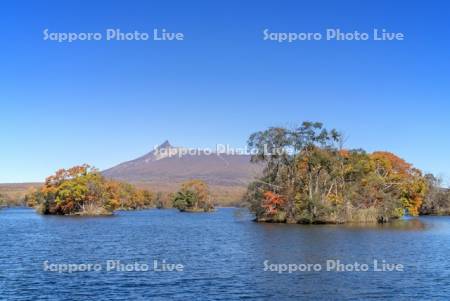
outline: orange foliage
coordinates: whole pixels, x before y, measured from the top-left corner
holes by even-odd
[[[90,171],[96,171],[90,165],[86,164],[79,166],[75,166],[71,168],[67,169],[59,169],[54,175],[47,177],[45,181],[45,185],[48,188],[52,186],[57,186],[61,184],[63,182],[67,180],[75,178],[86,174]]]
[[[267,214],[274,214],[278,211],[276,210],[285,203],[285,199],[281,196],[277,194],[270,191],[268,191],[264,193],[264,200],[261,207],[265,208]]]
[[[339,150],[339,155],[344,158],[348,158],[350,154],[350,152],[346,149],[343,149]]]
[[[411,171],[412,165],[406,162],[406,161],[392,153],[388,152],[384,152],[378,151],[379,152],[374,152],[371,156],[372,159],[381,164],[384,169],[388,172],[394,172],[398,174],[405,175],[409,174]]]
[[[427,185],[423,178],[420,170],[413,168],[411,164],[405,161],[394,154],[387,152],[374,152],[371,156],[372,160],[376,163],[376,170],[379,176],[385,178],[386,187],[392,186],[396,186],[401,193],[400,197],[402,198],[404,205],[409,211],[410,215],[418,215],[419,209],[425,196],[427,189]]]

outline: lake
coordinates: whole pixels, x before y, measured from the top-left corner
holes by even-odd
[[[153,210],[118,212],[113,217],[75,217],[41,216],[26,208],[0,209],[0,300],[165,300],[169,299],[190,300],[232,300],[241,299],[314,300],[423,299],[448,300],[450,296],[450,217],[425,217],[405,219],[391,224],[366,226],[260,224],[252,222],[252,216],[242,209],[222,208],[213,213],[180,213],[174,210]],[[377,268],[403,267],[403,271],[374,271],[374,259],[378,262]],[[348,271],[356,268],[356,263],[369,269],[366,271]],[[335,271],[339,266],[346,271]],[[308,267],[322,270],[304,270]],[[290,266],[291,272],[283,271]],[[63,270],[70,267],[72,271]]]

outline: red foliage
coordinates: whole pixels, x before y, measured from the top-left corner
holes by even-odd
[[[284,205],[285,201],[285,199],[281,196],[273,192],[269,191],[268,191],[264,193],[264,200],[261,207],[265,208],[267,214],[274,214],[276,213],[278,208]]]

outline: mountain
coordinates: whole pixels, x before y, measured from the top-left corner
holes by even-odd
[[[126,181],[134,183],[139,183],[154,184],[151,186],[169,186],[180,183],[186,180],[195,178],[204,180],[210,185],[217,185],[223,187],[244,187],[253,179],[261,173],[261,166],[250,162],[250,155],[236,154],[209,153],[204,150],[191,149],[180,147],[175,147],[166,141],[150,152],[136,159],[119,164],[107,170],[103,171],[103,175],[109,178]]]

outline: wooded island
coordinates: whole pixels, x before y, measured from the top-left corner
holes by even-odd
[[[262,222],[303,223],[339,223],[356,222],[367,223],[386,222],[408,214],[414,216],[421,214],[445,214],[449,212],[450,199],[448,190],[441,188],[437,179],[431,175],[425,175],[418,169],[392,153],[384,151],[369,153],[361,149],[344,149],[342,136],[336,129],[328,130],[319,122],[304,122],[300,127],[293,129],[274,127],[252,134],[248,141],[249,148],[258,150],[252,157],[252,162],[263,162],[265,166],[263,176],[249,185],[245,199],[256,216],[256,220]]]

